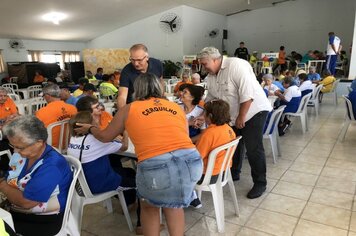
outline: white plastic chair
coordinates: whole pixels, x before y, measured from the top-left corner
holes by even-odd
[[[34,86],[30,86],[26,89],[28,90],[29,98],[34,98],[39,96],[39,95],[42,91],[42,86],[40,85],[32,85]]]
[[[307,67],[306,63],[297,63],[296,70],[294,70],[298,72],[298,70],[302,70],[307,71]]]
[[[112,197],[117,195],[118,197],[124,214],[130,231],[133,231],[133,227],[129,212],[128,211],[123,193],[123,191],[111,191],[103,193],[97,194],[93,194],[90,189],[87,183],[85,176],[83,172],[81,172],[78,177],[80,187],[79,189],[77,185],[77,190],[74,194],[73,199],[73,207],[72,211],[76,222],[79,227],[79,232],[81,231],[81,227],[84,205],[92,204],[100,202],[105,201],[109,213],[113,213],[111,198]]]
[[[241,137],[237,137],[236,139],[226,144],[216,148],[210,152],[208,159],[208,164],[204,179],[202,183],[195,186],[199,199],[202,199],[202,191],[207,191],[212,193],[212,195],[218,230],[219,233],[223,233],[225,229],[225,219],[224,206],[223,187],[228,183],[233,202],[236,216],[239,216],[239,210],[236,193],[233,181],[231,176],[230,165],[234,153]],[[220,152],[226,150],[222,165],[216,183],[210,184],[211,179],[213,170],[215,165],[215,161],[217,156]]]
[[[272,74],[273,72],[272,67],[261,67],[261,73],[266,74]]]
[[[28,114],[33,115],[37,112],[35,111],[37,111],[43,107],[45,107],[47,104],[48,103],[44,100],[40,100],[34,99],[30,102],[32,103],[29,103],[28,108],[29,109]]]
[[[312,96],[309,101],[307,105],[309,107],[314,107],[316,115],[317,116],[318,116],[319,110],[319,95],[321,90],[323,86],[324,85],[318,85],[313,91]]]
[[[348,97],[344,95],[341,97],[343,97],[345,101],[346,111],[345,119],[342,130],[340,135],[341,139],[341,141],[342,143],[345,139],[346,134],[349,127],[351,123],[356,123],[356,119],[355,119],[353,111],[352,104]]]
[[[286,106],[287,105],[283,105],[278,108],[279,109],[274,110],[271,116],[268,124],[264,134],[263,133],[263,138],[268,139],[270,140],[271,144],[272,151],[273,157],[273,162],[276,163],[277,156],[281,156],[279,141],[278,126],[279,121]]]
[[[55,235],[58,236],[68,236],[66,235],[75,236],[80,236],[80,230],[79,232],[80,227],[76,224],[72,211],[73,205],[72,198],[73,200],[73,195],[75,191],[75,187],[79,174],[82,173],[82,168],[81,164],[78,159],[69,156],[65,156],[66,159],[69,164],[71,169],[73,173],[73,178],[71,184],[69,188],[68,193],[66,204],[66,207],[64,213],[62,224],[60,231]]]
[[[337,88],[340,81],[340,79],[337,79],[333,84],[332,90],[328,93],[325,94],[331,94],[333,96],[334,104],[336,105],[338,104],[337,97]]]
[[[16,101],[20,101],[21,99],[19,95],[17,94],[11,93],[6,94],[9,95],[7,96],[11,98],[9,99],[11,99],[15,102]]]
[[[70,137],[69,128],[69,119],[64,119],[64,120],[53,123],[47,126],[47,130],[48,134],[47,144],[51,145],[52,146],[53,142],[52,137],[53,139],[53,131],[54,129],[58,129],[60,130],[58,143],[58,147],[55,147],[60,153],[65,154],[67,148],[69,143],[69,135]]]
[[[18,90],[18,85],[15,83],[6,83],[1,86],[5,88],[10,88],[15,91]]]
[[[295,113],[289,112],[283,114],[282,119],[283,120],[286,115],[297,117],[299,117],[301,121],[302,129],[303,133],[304,133],[308,130],[307,115],[307,105],[312,95],[312,93],[310,93],[302,97],[302,98],[299,106],[297,111]]]

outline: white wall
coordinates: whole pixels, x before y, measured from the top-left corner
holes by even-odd
[[[184,55],[192,55],[196,54],[203,48],[207,46],[213,46],[222,51],[222,45],[223,29],[227,28],[226,16],[221,15],[186,6],[183,6],[183,19],[185,24],[183,26],[183,51]],[[215,29],[219,29],[219,34],[214,38],[209,37],[209,32]]]
[[[10,48],[9,43],[10,39],[0,38],[0,49],[4,49],[2,53],[4,58],[5,63],[8,62],[13,62],[28,61],[28,54],[27,50],[48,50],[52,51],[56,50],[59,51],[63,50],[76,51],[80,51],[86,47],[86,43],[82,42],[75,42],[55,41],[33,40],[22,40],[23,44],[24,44],[24,48],[18,50]]]
[[[284,45],[288,54],[294,50],[303,54],[309,50],[316,50],[325,51],[327,42],[327,32],[334,31],[341,39],[345,50],[349,53],[349,48],[352,38],[354,18],[355,13],[354,6],[354,0],[297,0],[278,4],[273,7],[255,10],[227,17],[227,24],[229,32],[228,47],[228,53],[233,54],[240,41],[244,41],[247,47],[251,51],[256,50],[260,52],[267,52],[271,50],[278,51],[280,46]]]
[[[226,18],[225,16],[185,6],[180,6],[133,23],[118,29],[102,36],[94,39],[88,43],[88,48],[128,48],[137,43],[143,43],[148,47],[150,56],[163,60],[168,59],[175,61],[182,61],[182,55],[195,54],[206,46],[215,46],[221,49],[221,44],[222,30],[226,28]],[[182,20],[182,29],[176,33],[170,34],[164,33],[158,24],[162,15],[168,12],[173,12],[180,16]],[[215,28],[219,28],[220,32],[219,36],[213,39],[209,38],[207,33]]]
[[[355,17],[353,33],[353,44],[351,56],[350,65],[351,65],[349,71],[349,75],[348,79],[355,79],[356,77],[356,45],[355,47],[356,39],[356,9],[355,11]],[[356,7],[356,2],[355,5]]]

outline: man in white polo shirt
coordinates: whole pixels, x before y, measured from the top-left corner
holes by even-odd
[[[329,32],[328,36],[330,37],[328,39],[327,52],[326,69],[333,75],[335,75],[335,71],[336,63],[338,55],[342,49],[341,42],[340,38],[336,36],[334,32]]]
[[[230,123],[237,135],[243,135],[233,159],[233,165],[231,170],[234,180],[238,180],[241,168],[245,145],[249,162],[251,167],[251,174],[253,179],[254,185],[247,195],[248,198],[256,198],[262,195],[266,188],[267,183],[266,176],[266,163],[263,142],[263,130],[268,112],[272,110],[271,105],[256,78],[252,68],[248,61],[237,58],[223,58],[218,50],[213,47],[206,47],[198,54],[198,58],[201,63],[209,73],[206,78],[208,93],[206,101],[218,98],[227,101],[230,106],[231,123]]]

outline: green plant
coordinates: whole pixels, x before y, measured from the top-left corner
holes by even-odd
[[[170,60],[164,60],[162,64],[163,64],[163,75],[164,77],[177,76],[178,71],[181,69],[181,66],[179,66],[179,63],[175,63]]]

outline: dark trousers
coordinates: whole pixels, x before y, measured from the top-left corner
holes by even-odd
[[[245,123],[245,127],[242,129],[238,129],[234,126],[232,127],[235,132],[237,136],[242,136],[233,157],[233,161],[231,171],[234,174],[239,174],[241,171],[244,154],[246,148],[248,160],[251,168],[251,173],[254,184],[263,186],[267,186],[266,173],[266,161],[264,149],[263,144],[263,131],[266,120],[269,111],[262,111],[253,116],[250,120]]]

